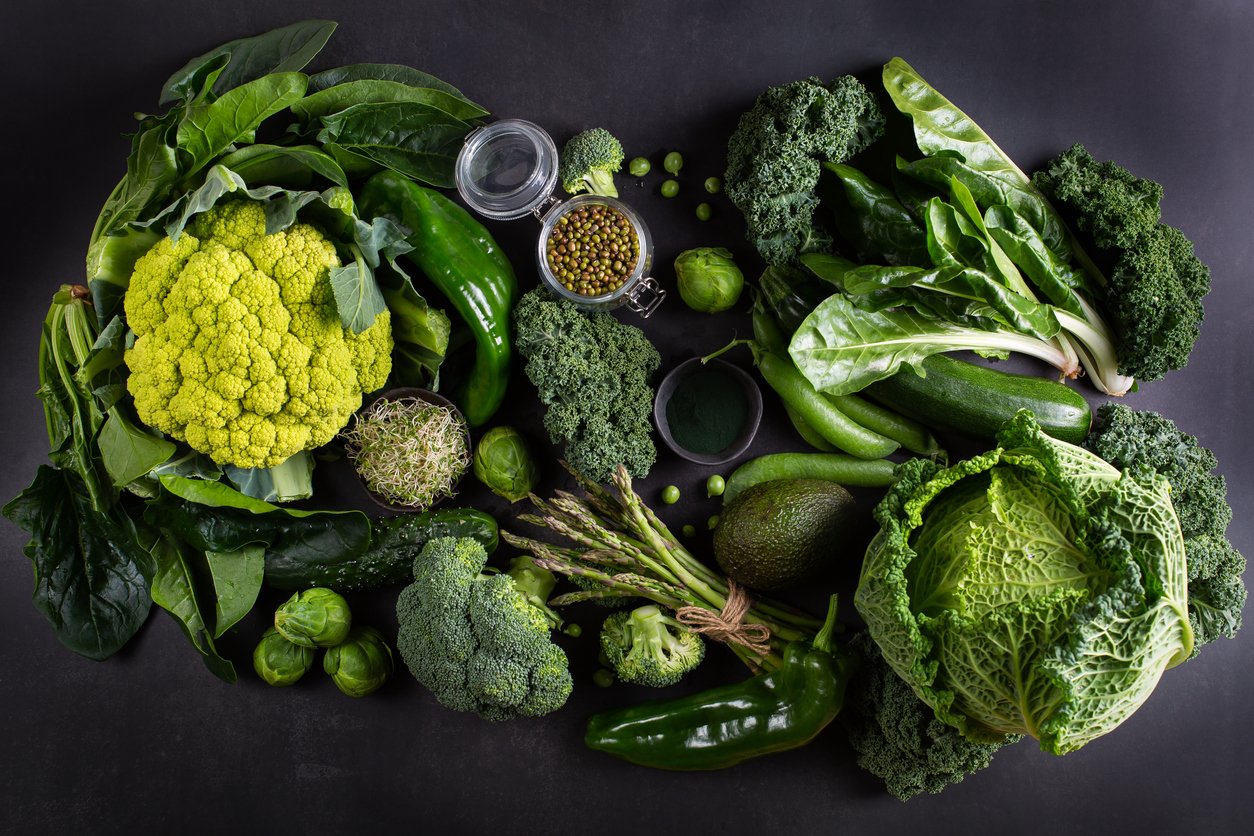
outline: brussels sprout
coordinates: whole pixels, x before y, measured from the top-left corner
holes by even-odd
[[[744,279],[742,272],[734,262],[731,252],[724,248],[697,248],[682,252],[676,259],[674,265],[680,296],[689,307],[700,312],[715,313],[727,310],[735,305],[743,289]]]
[[[265,632],[253,651],[253,666],[259,677],[272,686],[281,687],[295,684],[313,665],[317,656],[315,649],[294,644],[279,634],[275,628],[270,627]]]
[[[344,642],[327,650],[323,662],[323,668],[342,692],[351,697],[362,697],[374,692],[384,685],[393,673],[394,667],[392,652],[381,633],[372,627],[360,626],[353,628]]]
[[[344,598],[332,590],[325,588],[310,588],[296,593],[276,611],[274,626],[281,635],[290,642],[305,647],[328,647],[340,644],[348,636],[351,625],[351,612]]]
[[[512,502],[516,502],[527,497],[535,488],[539,480],[539,471],[531,451],[524,437],[514,427],[498,426],[485,433],[475,449],[473,460],[473,471],[476,477],[494,492]]]

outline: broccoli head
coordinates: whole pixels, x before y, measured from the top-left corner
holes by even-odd
[[[1002,746],[1019,740],[1017,736],[1009,736],[1004,743],[978,743],[966,740],[957,729],[937,719],[933,711],[887,663],[869,633],[864,631],[851,638],[850,647],[864,658],[859,674],[852,682],[841,718],[848,732],[850,743],[858,754],[858,766],[884,780],[889,793],[904,801],[922,792],[939,793],[948,785],[962,781],[966,775],[987,767],[995,754]]]
[[[704,659],[705,641],[676,619],[666,615],[655,605],[646,605],[630,611],[612,613],[605,619],[600,636],[602,649],[619,678],[625,682],[655,687],[666,687],[676,683]]]
[[[414,677],[432,692],[441,704],[454,710],[476,713],[490,720],[543,715],[563,706],[573,687],[565,652],[550,640],[551,623],[545,611],[532,604],[510,574],[483,574],[488,555],[481,544],[472,539],[447,537],[430,540],[414,562],[414,581],[403,589],[397,601],[398,630],[397,649]]]
[[[1210,287],[1210,270],[1195,256],[1192,244],[1180,230],[1160,223],[1163,189],[1158,183],[1135,176],[1113,162],[1098,163],[1082,145],[1075,145],[1032,176],[1034,185],[1072,215],[1078,228],[1089,235],[1098,248],[1109,253],[1111,264],[1103,291],[1103,304],[1115,333],[1114,341],[1121,374],[1151,381],[1185,365],[1196,341],[1204,312],[1202,302]]]
[[[823,162],[842,163],[870,145],[883,131],[884,117],[873,95],[853,76],[843,76],[825,86],[817,77],[768,89],[742,117],[729,142],[725,187],[729,198],[746,218],[747,236],[770,265],[786,264],[805,252],[822,251],[831,245],[831,237],[813,217],[819,201],[815,193]]]
[[[1197,438],[1180,431],[1173,421],[1154,412],[1133,410],[1121,404],[1104,404],[1097,412],[1097,427],[1083,443],[1087,449],[1124,471],[1161,474],[1171,486],[1171,496],[1184,539],[1188,576],[1189,617],[1194,633],[1194,651],[1221,636],[1232,638],[1241,626],[1241,614],[1247,595],[1243,579],[1245,560],[1226,538],[1226,529],[1233,516],[1223,476],[1213,472],[1218,462],[1212,451],[1200,444]]]
[[[568,301],[556,299],[539,288],[524,295],[514,310],[516,347],[526,361],[525,372],[546,408],[543,422],[553,442],[566,442],[565,458],[574,469],[593,481],[608,481],[619,463],[635,476],[646,476],[657,457],[649,423],[654,393],[649,380],[660,364],[660,355],[640,329],[622,323],[606,312],[585,314]]]
[[[572,195],[583,192],[612,197],[618,197],[613,175],[620,170],[625,156],[623,148],[619,140],[603,128],[593,128],[577,134],[568,141],[561,152],[558,176],[565,190]]]

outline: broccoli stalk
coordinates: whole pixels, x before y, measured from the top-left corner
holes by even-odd
[[[665,687],[676,683],[703,660],[705,647],[703,639],[676,619],[665,615],[657,605],[646,605],[631,611],[612,613],[604,622],[600,636],[601,647],[619,679],[625,682],[655,687]]]
[[[552,629],[560,630],[568,635],[577,636],[581,631],[577,624],[567,624],[560,615],[547,604],[556,585],[556,577],[553,572],[541,567],[528,555],[518,555],[511,560],[506,574],[514,580],[517,591],[532,605],[544,614]]]
[[[560,156],[559,169],[559,178],[568,193],[575,194],[586,191],[592,194],[614,197],[619,197],[614,180],[614,173],[620,170],[625,156],[623,148],[619,140],[603,128],[593,128],[577,134],[566,143]]]

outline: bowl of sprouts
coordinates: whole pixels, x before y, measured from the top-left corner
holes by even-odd
[[[471,446],[468,426],[462,414],[453,403],[439,394],[420,388],[404,387],[384,391],[361,408],[341,434],[347,457],[368,495],[387,510],[417,512],[455,495],[457,486],[471,464]]]

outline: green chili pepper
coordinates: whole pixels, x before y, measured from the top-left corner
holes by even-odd
[[[644,766],[674,770],[707,770],[725,768],[758,756],[799,747],[812,739],[833,720],[842,707],[846,685],[856,665],[856,657],[843,650],[832,651],[831,633],[835,623],[836,601],[833,595],[826,623],[812,643],[796,642],[787,645],[780,667],[736,684],[665,701],[655,701],[592,716],[584,739],[588,746]]]
[[[476,341],[475,363],[453,396],[471,426],[486,424],[501,404],[508,381],[512,349],[509,330],[510,314],[519,292],[512,266],[486,229],[463,208],[435,190],[426,188],[387,170],[370,177],[359,195],[359,209],[365,217],[385,216],[408,230],[408,243],[414,248],[402,257],[414,264],[444,295],[468,325]]]

